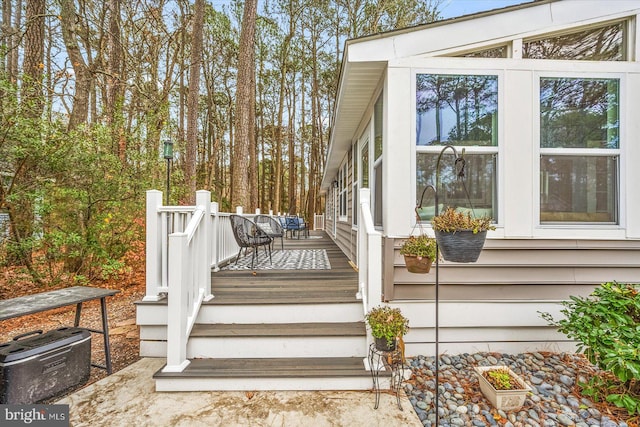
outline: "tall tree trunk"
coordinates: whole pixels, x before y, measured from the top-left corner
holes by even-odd
[[[122,44],[120,32],[120,4],[121,0],[109,0],[108,4],[109,10],[108,55],[105,108],[107,124],[111,126],[112,151],[118,155],[123,162],[125,158],[126,146],[126,140],[123,136],[122,119],[118,109],[122,102],[123,97],[122,72]]]
[[[26,29],[24,37],[25,43],[23,70],[24,79],[22,89],[22,100],[28,112],[28,116],[33,119],[41,117],[43,110],[43,88],[44,50],[45,8],[45,0],[28,0],[26,6]]]
[[[297,188],[296,181],[297,183],[296,164],[295,141],[295,92],[293,89],[289,91],[288,115],[289,119],[288,134],[288,145],[289,167],[288,175],[289,177],[288,193],[289,207],[289,213],[294,214],[298,212],[297,207]]]
[[[86,61],[81,53],[79,44],[77,40],[77,16],[73,0],[60,0],[61,7],[60,14],[62,34],[69,58],[73,68],[76,82],[75,87],[75,92],[72,109],[69,119],[68,129],[76,129],[79,125],[87,122],[91,89],[91,76]]]
[[[258,179],[259,175],[258,164],[258,150],[256,138],[255,116],[256,102],[255,103],[256,93],[255,67],[251,67],[250,71],[251,75],[251,83],[250,88],[251,94],[249,97],[249,106],[251,113],[249,117],[249,134],[248,139],[250,144],[249,148],[250,158],[249,176],[250,198],[250,207],[253,211],[258,205]]]
[[[29,120],[23,131],[25,136],[37,147],[40,137],[40,123],[44,105],[43,88],[45,8],[45,0],[28,0],[26,6],[26,28],[24,36],[24,50],[22,96],[21,100],[25,113],[25,117]],[[24,265],[33,273],[31,262],[32,251],[30,242],[34,227],[34,198],[35,174],[36,162],[28,149],[16,159],[14,180],[15,190],[11,201],[7,203],[9,212],[11,236],[14,244],[9,257],[9,263]]]
[[[251,86],[254,81],[252,77],[255,69],[254,58],[254,47],[257,6],[257,0],[245,0],[238,56],[238,75],[236,97],[235,134],[233,164],[234,162],[232,193],[233,203],[237,206],[250,207],[250,191],[248,175],[247,171],[249,167],[249,154],[253,149],[255,142],[250,140],[252,133],[251,129],[255,120],[255,111],[252,107],[251,97],[253,93]]]
[[[204,0],[195,0],[195,7],[193,21],[190,71],[189,76],[189,89],[187,103],[187,135],[184,170],[187,194],[186,197],[189,205],[195,203],[196,179],[196,168],[198,137],[198,106],[203,37],[204,13]]]

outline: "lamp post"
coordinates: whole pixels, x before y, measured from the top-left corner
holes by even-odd
[[[170,174],[171,162],[173,159],[173,142],[169,139],[165,139],[163,142],[164,146],[163,147],[163,156],[165,160],[166,158],[167,163],[166,190],[166,205],[169,206],[170,188]]]

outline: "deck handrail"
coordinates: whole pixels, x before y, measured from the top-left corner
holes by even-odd
[[[382,299],[382,272],[380,259],[382,259],[382,236],[380,232],[375,229],[370,206],[370,190],[367,188],[361,188],[359,194],[360,208],[358,213],[359,217],[358,248],[358,281],[359,285],[358,298],[362,299],[364,314],[376,305],[380,303]]]
[[[168,311],[171,319],[167,323],[167,362],[163,372],[181,372],[190,363],[186,357],[187,351],[187,341],[194,324],[201,305],[204,300],[212,298],[211,291],[211,267],[210,263],[211,257],[210,222],[202,219],[210,217],[211,202],[209,191],[197,191],[196,196],[196,204],[188,222],[182,231],[175,231],[169,235],[168,248]]]

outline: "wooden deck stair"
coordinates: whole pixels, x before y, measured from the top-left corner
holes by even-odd
[[[215,298],[203,305],[188,342],[187,355],[191,362],[182,373],[166,373],[159,371],[154,375],[157,391],[215,390],[305,390],[370,389],[372,385],[371,377],[364,364],[367,353],[362,303],[357,297],[357,275],[344,255],[327,236],[320,238],[285,240],[285,249],[326,249],[331,265],[331,270],[296,270],[222,271],[212,274],[212,292]],[[161,301],[157,303],[138,303],[139,320],[153,308],[161,311]],[[141,323],[141,337],[163,337],[157,325],[145,334]],[[163,313],[157,314],[158,319],[167,314],[165,301]]]

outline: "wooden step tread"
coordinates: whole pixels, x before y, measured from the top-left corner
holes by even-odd
[[[285,304],[318,304],[362,303],[355,296],[355,294],[349,295],[332,294],[314,295],[295,294],[285,295],[280,295],[258,294],[250,296],[246,296],[236,294],[215,296],[212,300],[203,303],[203,305],[222,305],[229,304],[234,305]]]
[[[285,358],[245,359],[193,359],[183,372],[178,373],[157,371],[153,378],[188,377],[227,378],[231,377],[240,378],[283,378],[346,377],[366,377],[371,375],[364,367],[363,358],[353,357],[345,357],[343,358]],[[385,372],[379,374],[385,376]]]
[[[366,331],[364,322],[351,322],[349,323],[305,323],[283,324],[196,324],[191,333],[190,337],[315,337],[338,336],[366,336]]]

